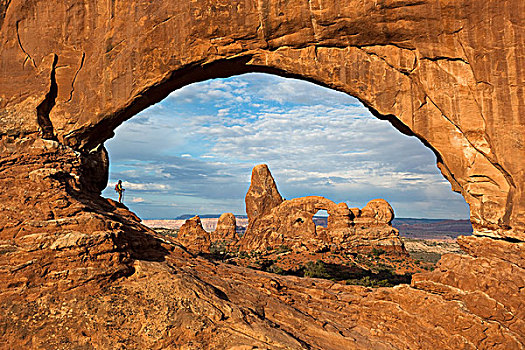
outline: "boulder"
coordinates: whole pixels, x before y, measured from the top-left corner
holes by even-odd
[[[386,200],[382,199],[375,199],[368,202],[366,206],[360,210],[360,213],[356,216],[355,220],[356,224],[379,225],[391,225],[391,223],[394,218],[394,211],[390,205]]]

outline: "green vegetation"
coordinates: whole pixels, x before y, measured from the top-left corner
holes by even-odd
[[[227,246],[225,242],[221,241],[222,242],[215,242],[211,243],[210,248],[210,254],[219,254],[223,255],[227,253],[228,251]]]
[[[289,274],[286,270],[283,269],[275,264],[272,264],[264,271],[268,272],[282,275]]]
[[[320,260],[319,260],[315,262],[309,261],[303,268],[303,277],[322,278],[329,279],[333,277],[328,270],[327,265],[327,264]]]
[[[385,254],[385,250],[384,250],[380,248],[378,249],[374,247],[371,252],[372,256],[376,257],[380,257],[378,256]]]
[[[302,277],[329,279],[335,281],[340,281],[350,285],[359,285],[369,287],[391,287],[400,284],[409,284],[411,280],[411,274],[396,274],[390,269],[386,267],[379,268],[377,271],[367,270],[359,267],[354,264],[349,264],[349,266],[325,263],[321,260],[311,261],[300,267],[296,270],[285,270],[275,264],[274,260],[258,261],[256,268],[260,269],[264,271],[284,275],[294,275]]]
[[[291,251],[291,248],[286,245],[282,245],[278,247],[275,252],[279,254],[284,253]]]
[[[410,252],[410,256],[414,259],[418,261],[421,261],[429,263],[436,264],[439,260],[441,258],[441,254],[433,252],[429,252],[419,251],[417,252]]]
[[[179,230],[179,229],[160,228],[155,228],[154,230],[158,233],[163,235],[176,238],[178,236]]]
[[[411,280],[411,274],[395,274],[392,270],[388,269],[381,269],[375,273],[371,273],[359,278],[354,278],[346,280],[345,283],[348,285],[359,285],[367,287],[392,287],[399,284],[409,284]]]

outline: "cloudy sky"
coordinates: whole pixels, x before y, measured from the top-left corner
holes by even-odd
[[[126,189],[124,202],[142,218],[172,218],[184,214],[219,214],[223,212],[245,214],[244,197],[249,186],[252,166],[262,163],[268,164],[283,197],[288,199],[310,195],[320,195],[337,202],[345,202],[351,207],[363,207],[370,199],[383,198],[390,202],[398,217],[468,219],[468,207],[461,196],[451,191],[450,186],[436,167],[434,154],[415,138],[403,135],[385,121],[378,120],[357,100],[350,96],[303,81],[262,74],[247,74],[224,79],[216,79],[190,85],[175,91],[160,103],[149,108],[118,127],[115,137],[105,142],[110,155],[110,183],[102,195],[115,198],[114,185],[121,178]]]

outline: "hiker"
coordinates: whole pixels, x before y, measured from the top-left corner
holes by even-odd
[[[125,191],[122,186],[122,180],[118,180],[118,182],[115,186],[115,190],[119,195],[118,202],[121,203],[122,203],[122,196],[124,191]]]

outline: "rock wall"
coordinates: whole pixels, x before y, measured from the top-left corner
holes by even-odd
[[[218,0],[143,1],[65,0],[0,0],[0,347],[8,348],[76,347],[81,348],[219,348],[255,346],[274,349],[409,348],[442,348],[518,349],[525,347],[525,267],[523,263],[525,231],[524,65],[523,0],[414,0],[240,1]],[[107,156],[102,145],[121,123],[178,88],[197,81],[247,72],[265,72],[309,80],[359,98],[377,116],[388,120],[401,131],[419,138],[435,152],[442,173],[469,203],[476,236],[457,240],[469,256],[446,255],[434,272],[415,276],[411,286],[371,290],[314,280],[280,277],[200,260],[140,224],[130,212],[98,196],[107,181]]]

